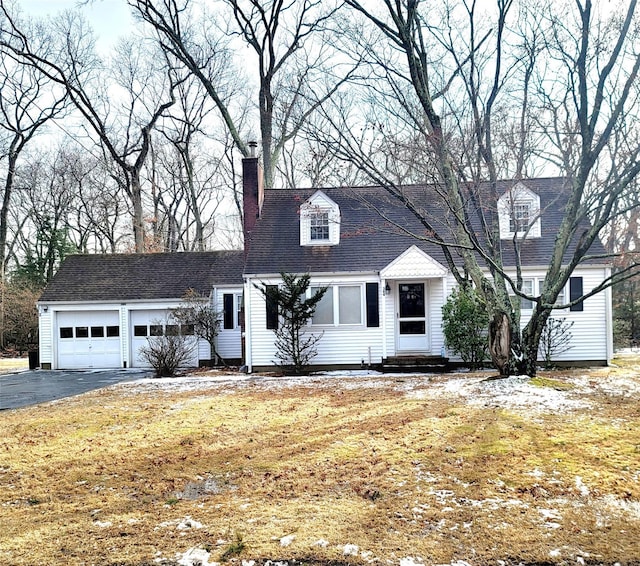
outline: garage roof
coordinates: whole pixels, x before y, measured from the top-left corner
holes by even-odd
[[[210,252],[159,253],[155,254],[99,254],[73,255],[66,258],[57,273],[43,292],[40,301],[55,302],[115,301],[136,300],[174,299],[182,298],[190,288],[202,294],[208,294],[213,287],[223,285],[242,285],[243,251],[217,251]]]

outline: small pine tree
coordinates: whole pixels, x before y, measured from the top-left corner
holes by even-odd
[[[262,293],[266,300],[278,305],[278,326],[274,329],[277,363],[287,373],[301,374],[307,369],[311,361],[317,354],[316,345],[324,333],[307,335],[305,327],[314,314],[315,310],[328,288],[324,287],[320,288],[310,297],[306,297],[310,284],[310,274],[299,275],[284,273],[281,273],[283,284],[278,287],[262,284],[255,287]]]
[[[443,330],[447,347],[460,356],[465,364],[473,369],[479,368],[487,358],[488,350],[488,335],[489,315],[486,306],[478,293],[468,284],[455,288],[442,308],[443,318]]]

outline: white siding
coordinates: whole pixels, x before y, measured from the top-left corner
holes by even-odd
[[[557,319],[564,318],[573,324],[570,330],[572,337],[572,347],[567,351],[555,357],[555,361],[599,361],[608,360],[608,337],[611,330],[607,328],[608,310],[607,303],[609,298],[607,293],[602,292],[585,300],[583,311],[576,311],[572,312],[568,309],[553,310],[552,317]],[[581,268],[574,271],[572,277],[583,277],[583,292],[587,293],[603,281],[606,272],[603,268],[595,269]],[[527,273],[527,277],[533,276],[543,278],[544,272],[536,272],[532,274]],[[565,294],[568,302],[569,295],[568,284]],[[522,326],[528,321],[523,317]]]
[[[313,334],[325,333],[316,345],[318,353],[311,363],[315,365],[331,365],[335,364],[359,366],[364,363],[380,364],[383,353],[383,338],[382,319],[380,327],[370,328],[366,327],[365,282],[378,282],[379,298],[383,290],[377,277],[355,277],[342,277],[338,280],[324,277],[312,278],[311,286],[338,285],[362,285],[362,324],[355,326],[324,326],[317,329],[309,325],[308,333]],[[251,342],[248,351],[252,354],[249,364],[252,368],[257,367],[273,366],[277,357],[274,342],[275,336],[274,331],[266,328],[266,304],[263,296],[250,279],[245,287],[245,301],[250,300],[249,308],[245,305],[245,311],[250,313]],[[266,284],[277,284],[279,280],[260,280]]]
[[[126,305],[120,305],[120,335],[122,359],[122,363],[123,367],[129,367],[131,356],[131,335],[129,327],[129,313]]]
[[[219,288],[214,291],[213,296],[213,307],[222,317],[224,310],[224,305],[223,298],[224,294],[230,294],[234,295],[234,329],[225,329],[221,323],[221,330],[216,338],[216,348],[218,352],[223,359],[242,359],[241,329],[237,319],[237,302],[242,300],[243,289],[238,287]]]
[[[440,355],[444,344],[444,336],[442,330],[442,307],[444,303],[443,293],[445,288],[444,279],[431,279],[428,281],[429,297],[429,318],[431,342],[431,349],[432,355]]]
[[[384,296],[384,336],[383,338],[385,342],[386,357],[394,356],[396,352],[396,316],[395,293],[392,287],[390,292]]]
[[[47,306],[47,312],[44,312],[40,307],[39,326],[39,349],[40,365],[47,364],[51,364],[47,367],[53,368],[54,356],[53,329],[53,311]]]
[[[609,361],[611,357],[611,342],[612,330],[610,326],[610,292],[602,292],[585,300],[583,311],[572,311],[568,309],[554,309],[551,316],[557,319],[564,318],[573,324],[570,330],[572,338],[572,348],[554,357],[554,361],[572,362]],[[587,293],[603,281],[606,276],[606,268],[583,268],[575,269],[572,277],[583,277],[583,292]],[[534,279],[537,286],[545,276],[545,270],[523,270],[523,279]],[[521,328],[525,327],[531,312],[523,309],[521,320]],[[450,291],[455,286],[455,280],[451,276],[446,283]],[[569,283],[565,289],[566,302],[569,300]],[[449,351],[448,356],[455,360],[461,360]]]

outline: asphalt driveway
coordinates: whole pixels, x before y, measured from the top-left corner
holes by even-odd
[[[32,405],[76,395],[124,381],[128,381],[152,376],[152,371],[141,369],[113,369],[111,370],[87,370],[69,371],[59,370],[53,371],[41,370],[29,371],[0,375],[0,410],[11,409]]]

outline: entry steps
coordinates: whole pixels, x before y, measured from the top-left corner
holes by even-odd
[[[441,356],[409,355],[403,356],[393,356],[382,360],[381,371],[391,373],[414,372],[437,373],[443,373],[449,371],[449,359]]]

